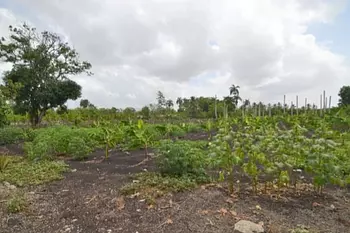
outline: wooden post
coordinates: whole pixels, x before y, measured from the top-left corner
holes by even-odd
[[[323,102],[324,100],[323,105],[323,112],[325,113],[326,112],[326,108],[327,104],[326,95],[324,94],[326,94],[324,89],[323,94]]]
[[[299,111],[298,113],[298,94],[296,97],[296,113],[298,116]]]
[[[307,98],[305,98],[305,113],[306,113],[308,109],[307,108]]]
[[[329,96],[329,112],[331,112],[331,96]]]
[[[322,116],[322,93],[320,96],[320,116]]]
[[[285,110],[286,106],[285,108],[286,100],[286,95],[284,95],[283,108],[283,112],[285,115],[286,112],[286,108]]]
[[[291,101],[291,114],[293,117],[293,101]]]
[[[219,118],[218,117],[217,112],[217,97],[215,94],[215,119]]]

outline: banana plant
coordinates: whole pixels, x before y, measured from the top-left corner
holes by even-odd
[[[122,129],[118,126],[107,126],[109,125],[101,126],[99,122],[98,125],[101,130],[96,132],[91,133],[90,136],[94,138],[101,144],[103,145],[105,152],[105,159],[108,159],[110,150],[111,149],[115,148],[117,144],[121,142],[122,138]]]
[[[148,149],[152,142],[153,135],[148,132],[143,121],[140,119],[139,118],[137,125],[137,127],[133,129],[133,133],[137,140],[139,140],[143,145],[145,151],[145,155],[146,159],[149,159],[149,156]]]

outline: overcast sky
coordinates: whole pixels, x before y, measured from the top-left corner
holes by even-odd
[[[252,101],[261,101],[275,103],[282,100],[285,93],[289,102],[295,99],[297,94],[303,103],[305,97],[318,104],[320,94],[324,89],[336,103],[338,90],[343,85],[350,85],[349,40],[345,43],[344,37],[350,38],[348,0],[246,0],[242,1],[224,0],[51,0],[0,0],[0,35],[8,35],[8,25],[27,21],[40,30],[48,30],[58,33],[80,52],[81,58],[92,63],[94,76],[89,77],[81,76],[72,78],[83,86],[83,98],[87,98],[96,106],[122,108],[130,106],[138,108],[155,101],[157,90],[162,91],[166,97],[174,100],[178,97],[201,96],[216,96],[221,97],[229,94],[228,87],[233,84],[241,86],[241,96]],[[2,64],[0,70],[5,70],[10,66]],[[69,102],[70,108],[77,103]]]

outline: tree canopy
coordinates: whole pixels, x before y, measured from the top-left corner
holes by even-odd
[[[0,58],[5,62],[12,63],[12,69],[4,73],[2,90],[5,95],[14,102],[14,109],[16,113],[24,114],[28,113],[30,117],[32,125],[38,125],[48,109],[59,107],[64,105],[68,99],[75,100],[81,96],[81,86],[74,81],[70,79],[70,75],[76,75],[84,72],[89,75],[92,75],[89,71],[91,64],[85,61],[81,62],[78,53],[65,42],[64,43],[57,34],[46,31],[39,33],[35,29],[25,24],[19,27],[9,27],[10,34],[9,38],[1,38],[0,45]]]
[[[338,96],[339,94],[340,99],[339,100],[339,105],[343,106],[346,105],[350,105],[350,86],[342,86],[340,90]]]

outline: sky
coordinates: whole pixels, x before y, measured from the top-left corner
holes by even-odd
[[[175,101],[177,97],[204,96],[228,96],[231,84],[239,85],[242,98],[257,102],[275,103],[283,101],[283,95],[287,95],[287,102],[295,101],[297,95],[303,104],[306,97],[308,102],[318,104],[321,93],[325,90],[327,95],[331,95],[334,106],[337,102],[337,95],[341,86],[350,84],[350,7],[349,0],[248,0],[242,1],[220,0],[38,0],[0,0],[0,36],[8,36],[8,26],[25,22],[29,23],[41,31],[46,30],[57,33],[80,53],[80,59],[89,61],[92,65],[93,76],[80,75],[71,78],[83,86],[82,98],[88,98],[95,106],[120,108],[131,107],[139,108],[155,102],[157,91],[162,91],[166,97]],[[10,64],[0,64],[0,72],[11,68]],[[69,101],[69,107],[77,106],[78,102]]]

